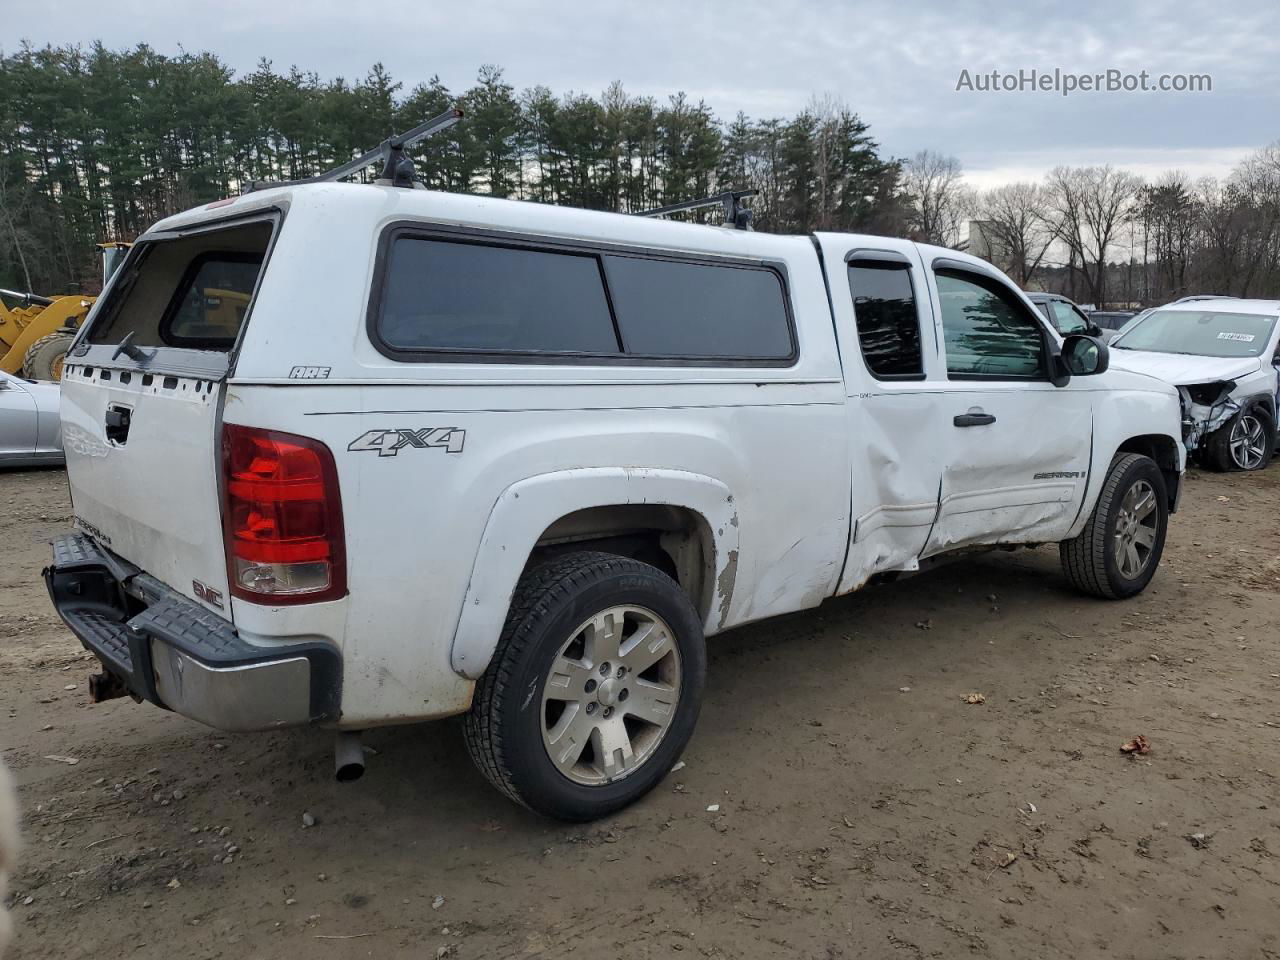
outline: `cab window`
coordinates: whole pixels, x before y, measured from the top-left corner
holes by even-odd
[[[848,263],[849,283],[853,298],[856,324],[862,355],[870,373],[878,379],[920,379],[924,377],[919,320],[909,265],[872,260],[853,260]]]
[[[1043,328],[1014,295],[995,279],[963,271],[939,269],[936,274],[949,379],[1046,380]]]
[[[167,341],[177,346],[210,347],[228,346],[234,343],[237,333],[245,318],[262,263],[262,256],[217,253],[203,255],[194,262],[188,272],[190,279],[183,283],[161,332]]]

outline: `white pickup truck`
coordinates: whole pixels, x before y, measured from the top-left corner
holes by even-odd
[[[76,530],[58,539],[46,578],[59,614],[105,668],[90,681],[95,700],[128,694],[222,729],[246,730],[310,723],[338,730],[341,774],[359,773],[358,730],[465,713],[466,740],[481,770],[514,800],[555,818],[591,819],[637,799],[664,777],[692,735],[704,683],[704,637],[831,598],[971,549],[1059,543],[1067,579],[1100,598],[1139,593],[1156,571],[1185,462],[1174,387],[1109,365],[1107,347],[1084,335],[1061,339],[1001,272],[965,253],[870,235],[786,236],[383,185],[315,183],[256,191],[165,219],[139,239],[71,348],[62,383],[62,418]]]

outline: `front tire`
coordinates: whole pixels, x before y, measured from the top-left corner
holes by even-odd
[[[1276,429],[1273,419],[1263,407],[1257,405],[1243,409],[1206,439],[1205,450],[1205,462],[1212,468],[1221,472],[1262,470],[1269,465],[1276,442]]]
[[[1168,500],[1164,477],[1158,465],[1148,457],[1137,454],[1119,454],[1113,460],[1097,502],[1083,530],[1077,537],[1060,543],[1060,557],[1066,576],[1078,590],[1096,596],[1111,599],[1123,599],[1140,593],[1152,579],[1160,561],[1167,532]]]
[[[616,555],[583,551],[554,560],[528,571],[519,582],[494,658],[478,684],[464,727],[469,752],[481,772],[511,799],[543,815],[572,822],[596,819],[630,804],[652,789],[670,770],[691,737],[699,711],[706,666],[704,641],[698,616],[681,587],[656,567]]]

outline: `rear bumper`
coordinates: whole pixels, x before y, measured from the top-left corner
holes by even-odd
[[[341,655],[334,646],[318,642],[262,646],[241,639],[233,625],[106,550],[85,534],[71,533],[59,536],[53,543],[54,563],[43,571],[51,599],[64,622],[130,694],[219,729],[235,731],[266,729],[339,719],[341,686]]]

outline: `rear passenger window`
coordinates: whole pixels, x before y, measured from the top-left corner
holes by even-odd
[[[939,270],[936,275],[940,304],[948,374],[950,379],[1045,379],[1043,329],[1018,301],[996,281],[974,274]]]
[[[611,255],[605,257],[610,288],[626,352],[649,357],[782,360],[793,356],[791,331],[780,278],[771,270]]]
[[[853,260],[848,265],[850,286],[853,297],[857,330],[863,358],[872,375],[881,379],[918,379],[924,376],[920,335],[920,327],[909,265],[870,260]]]
[[[391,348],[414,351],[457,350],[484,352],[551,352],[617,354],[619,350],[598,261],[594,256],[400,236],[393,242],[386,271],[378,333]]]
[[[770,268],[588,250],[533,246],[514,241],[443,237],[401,227],[392,232],[369,322],[371,336],[386,355],[411,360],[418,354],[560,355],[588,360],[652,362],[789,364],[795,355],[794,337],[781,274]]]

